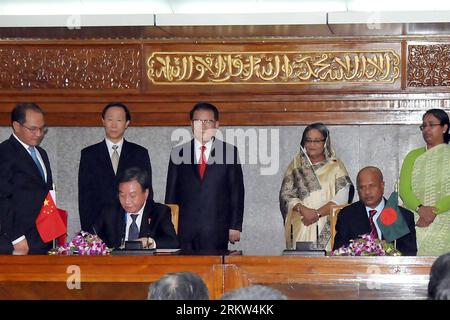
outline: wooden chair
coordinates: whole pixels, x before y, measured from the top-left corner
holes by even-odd
[[[166,204],[171,210],[171,217],[172,223],[174,227],[176,233],[178,234],[178,226],[179,210],[179,206],[176,204]]]
[[[330,231],[331,239],[330,237],[331,250],[333,250],[334,242],[334,240],[336,232],[335,228],[337,220],[337,217],[340,212],[341,209],[347,206],[348,205],[332,205],[330,209]]]

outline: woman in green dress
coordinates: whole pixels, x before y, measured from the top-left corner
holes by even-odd
[[[448,114],[442,109],[429,109],[423,116],[423,122],[420,127],[426,146],[410,151],[404,160],[400,175],[400,195],[406,207],[415,212],[416,227],[418,251],[418,255],[440,255],[450,251],[450,162],[449,129],[450,125]]]

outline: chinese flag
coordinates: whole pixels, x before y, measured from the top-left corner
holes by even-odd
[[[66,243],[67,231],[67,221],[68,215],[67,211],[63,210],[58,208],[58,212],[64,224],[65,228],[65,233],[57,238],[58,245],[61,246],[65,244]]]
[[[59,237],[66,234],[67,228],[54,202],[52,197],[49,192],[46,197],[36,220],[37,229],[43,242],[46,243]]]

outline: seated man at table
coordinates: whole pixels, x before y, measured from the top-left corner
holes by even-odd
[[[349,245],[350,240],[358,238],[362,235],[370,233],[380,239],[384,239],[379,227],[377,224],[377,220],[385,206],[386,200],[383,196],[384,192],[384,184],[382,172],[376,167],[369,166],[360,170],[357,176],[357,188],[360,200],[342,209],[339,214],[336,224],[336,235],[333,250]],[[396,240],[396,248],[404,255],[416,256],[417,250],[415,226],[413,213],[401,207],[399,207],[401,213],[410,231],[409,233]]]
[[[136,167],[131,167],[118,176],[118,194],[120,206],[107,207],[102,210],[100,215],[94,224],[94,229],[100,238],[105,242],[108,247],[117,248],[124,244],[125,241],[134,241],[138,240],[142,241],[144,248],[178,248],[179,244],[175,230],[171,220],[170,208],[162,204],[154,202],[153,199],[149,198],[150,188],[149,176],[146,171]]]

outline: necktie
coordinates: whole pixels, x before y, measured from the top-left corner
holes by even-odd
[[[371,226],[371,230],[370,235],[374,237],[374,238],[378,238],[378,233],[375,224],[373,220],[374,216],[377,212],[376,210],[369,210],[369,218]]]
[[[136,240],[139,238],[139,229],[137,225],[136,220],[138,216],[137,214],[130,214],[131,219],[132,217],[132,222],[130,225],[128,235],[128,239],[129,241]]]
[[[33,146],[29,146],[28,149],[30,152],[31,156],[37,167],[43,179],[45,180],[45,175],[42,167],[37,157],[35,147]]]
[[[117,171],[119,160],[119,155],[117,149],[118,149],[118,145],[114,145],[112,146],[113,152],[111,158],[113,169],[116,174],[117,172]]]
[[[207,165],[206,162],[205,152],[206,148],[207,147],[203,146],[201,148],[201,155],[199,163],[199,173],[201,178],[203,178],[206,168]]]

